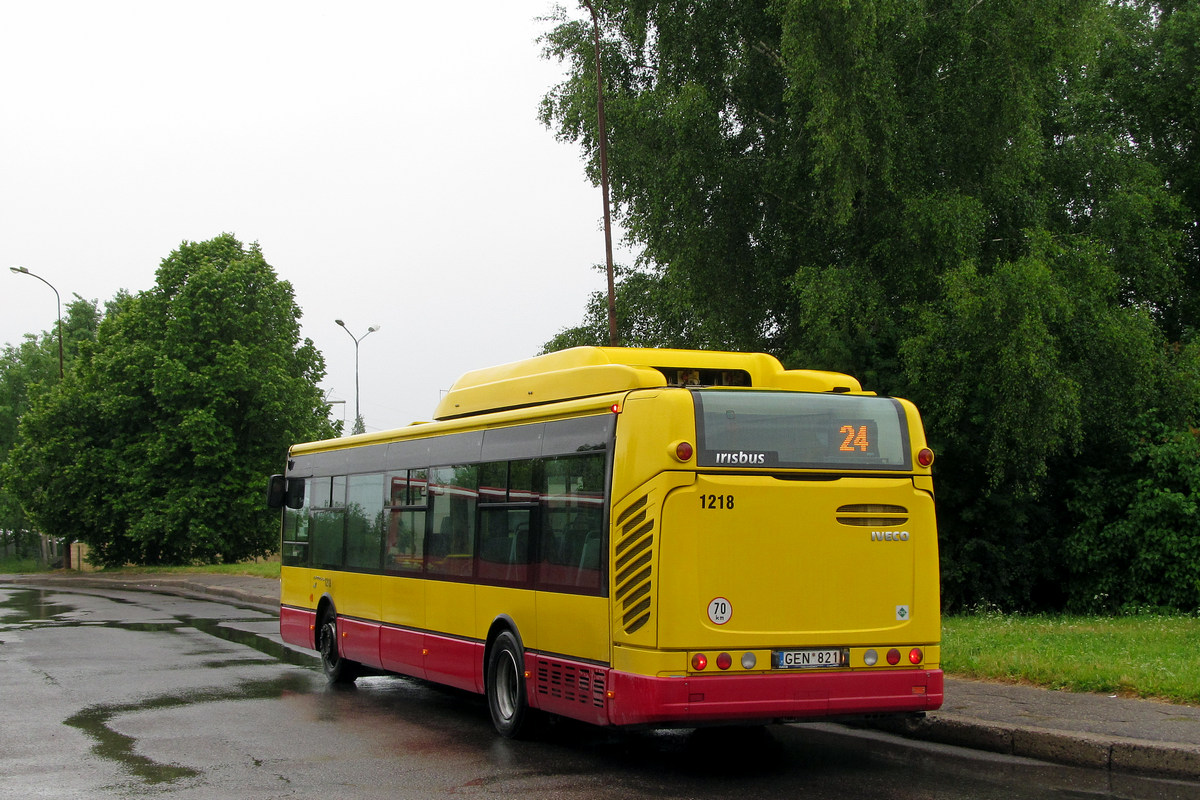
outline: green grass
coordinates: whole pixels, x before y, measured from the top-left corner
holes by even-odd
[[[24,559],[13,557],[7,557],[0,560],[0,574],[18,574],[33,573],[47,571],[47,568],[40,564],[37,559]]]
[[[198,573],[244,575],[275,579],[280,578],[280,561],[269,561],[249,562],[230,564],[183,566],[167,566],[125,567],[117,569],[106,569],[102,571],[105,575],[124,574],[162,574],[177,574]]]
[[[1160,699],[1183,704],[1200,704],[1200,617],[1145,614],[1117,617],[1084,617],[987,613],[943,618],[942,666],[948,676],[1012,682],[1063,690]]]

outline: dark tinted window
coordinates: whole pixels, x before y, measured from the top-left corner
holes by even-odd
[[[384,474],[349,476],[347,497],[346,566],[351,568],[377,570],[380,564],[384,523]]]
[[[908,434],[903,408],[894,399],[872,396],[751,391],[698,391],[693,392],[696,408],[698,445],[697,462],[700,466],[744,468],[812,468],[846,470],[906,470],[911,468]]]
[[[309,503],[310,495],[309,486],[304,493],[304,502],[301,508],[293,509],[285,506],[283,517],[283,530],[281,556],[281,563],[286,566],[300,566],[308,564],[309,532]]]
[[[601,453],[582,456],[567,456],[547,459],[543,461],[544,478],[540,502],[541,533],[539,547],[538,584],[548,589],[598,591],[603,589],[605,541],[604,533],[605,479],[605,456]]]
[[[430,526],[425,549],[427,573],[435,575],[469,577],[473,575],[473,568],[477,490],[477,465],[461,465],[450,467],[437,467],[429,471]]]

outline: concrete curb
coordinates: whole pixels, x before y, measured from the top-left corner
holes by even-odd
[[[215,597],[237,601],[238,605],[249,606],[279,617],[279,608],[278,604],[266,604],[259,593],[249,592],[234,587],[204,584],[183,579],[178,581],[159,581],[136,584],[117,584],[126,589],[172,593],[204,599]]]
[[[913,739],[957,746],[1060,764],[1112,771],[1147,777],[1200,779],[1200,745],[1177,744],[983,721],[951,713],[931,712],[924,720],[904,722],[885,720],[872,723],[869,727]]]

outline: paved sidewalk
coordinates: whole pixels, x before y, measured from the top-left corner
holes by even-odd
[[[1071,765],[1103,769],[1122,773],[1200,781],[1200,708],[1167,704],[1153,701],[1043,690],[1029,687],[946,678],[944,707],[916,724],[881,723],[872,726],[907,737]],[[114,588],[169,593],[200,597],[218,597],[262,609],[278,610],[279,581],[247,576],[204,574],[152,574],[104,576],[85,573],[60,573],[1,578],[0,583]]]

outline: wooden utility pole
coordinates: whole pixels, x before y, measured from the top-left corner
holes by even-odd
[[[611,347],[619,346],[615,309],[615,290],[608,169],[607,164],[607,141],[602,69],[601,70],[600,44],[598,18],[591,0],[582,0],[592,16],[596,67],[598,123],[598,140],[602,190],[607,282],[607,294],[609,341]]]

